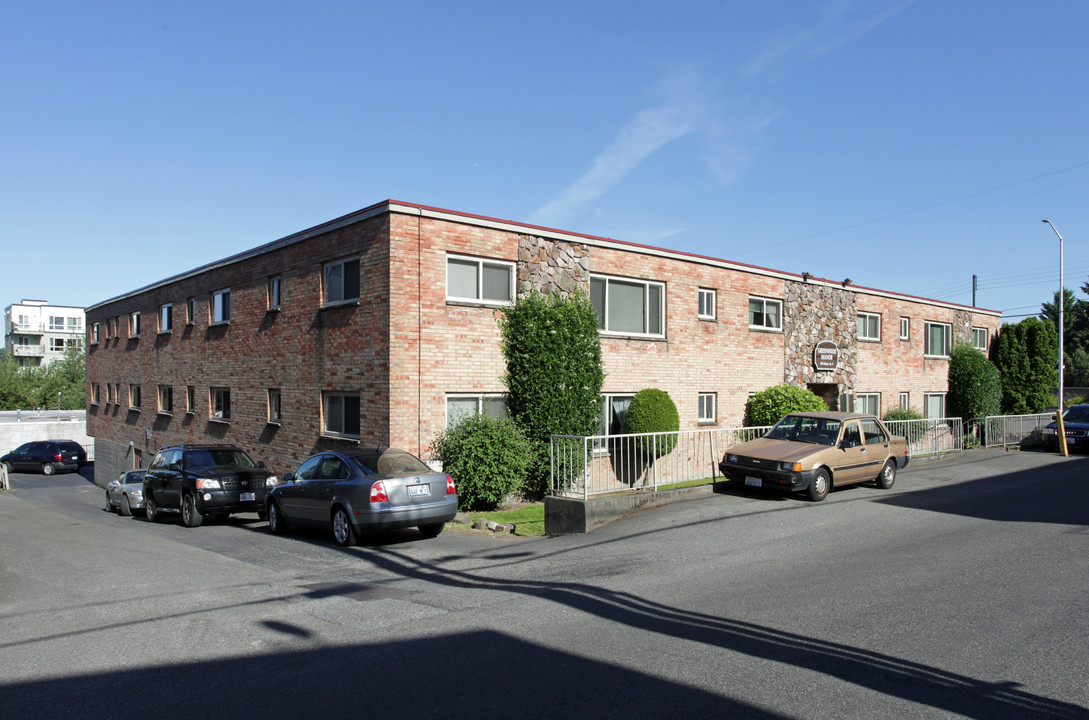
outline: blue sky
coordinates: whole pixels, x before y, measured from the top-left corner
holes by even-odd
[[[1014,318],[1035,312],[1058,289],[1059,241],[1041,218],[1050,218],[1065,238],[1067,288],[1089,282],[1089,48],[1089,3],[1079,0],[761,0],[725,2],[275,2],[62,2],[39,0],[0,8],[0,66],[3,70],[0,200],[5,269],[0,305],[31,297],[82,307],[389,198],[691,252],[970,305],[972,274],[979,275],[977,304]]]

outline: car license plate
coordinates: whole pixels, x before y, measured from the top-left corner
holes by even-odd
[[[255,493],[251,492],[244,492],[240,494],[240,501],[244,502],[249,501],[255,501]]]
[[[762,487],[762,482],[761,478],[751,476],[747,476],[744,481],[746,486]]]
[[[430,485],[412,485],[408,487],[410,497],[430,496]]]

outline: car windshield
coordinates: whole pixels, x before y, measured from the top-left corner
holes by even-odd
[[[248,455],[241,450],[229,448],[207,448],[190,450],[185,453],[185,460],[187,468],[198,468],[224,466],[256,467],[256,465]]]
[[[140,484],[143,482],[144,474],[143,472],[135,473],[130,472],[126,474],[124,482],[127,484]]]
[[[773,439],[779,439],[815,443],[825,445],[834,445],[840,429],[841,424],[840,420],[803,416],[787,415],[764,436]]]
[[[1071,422],[1078,422],[1089,423],[1089,405],[1077,405],[1069,408],[1063,415],[1064,421]]]
[[[388,475],[429,473],[433,472],[427,465],[413,455],[400,450],[391,449],[380,453],[357,456],[352,456],[352,460],[366,473]]]

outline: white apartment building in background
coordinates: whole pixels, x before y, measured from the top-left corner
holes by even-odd
[[[51,305],[46,301],[26,299],[5,308],[4,327],[4,351],[16,359],[22,367],[43,366],[61,358],[69,347],[83,348],[85,337],[85,313],[83,308]]]

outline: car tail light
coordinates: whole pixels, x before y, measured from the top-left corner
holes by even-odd
[[[376,481],[372,486],[370,494],[370,502],[374,503],[377,502],[390,502],[382,481]]]
[[[456,495],[456,489],[455,484],[453,479],[450,475],[446,475],[446,495]]]
[[[58,453],[53,456],[55,461],[60,462],[62,461],[62,454]]]

